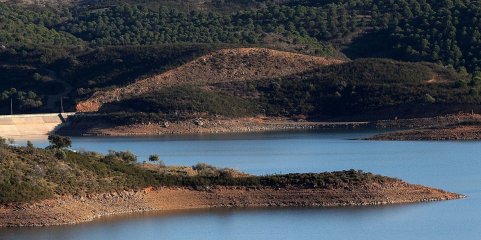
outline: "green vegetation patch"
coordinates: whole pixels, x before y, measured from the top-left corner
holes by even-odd
[[[273,79],[269,81],[259,81],[255,83],[267,114],[277,116],[288,116],[303,115],[314,119],[349,116],[357,116],[366,115],[361,118],[401,117],[408,114],[423,112],[427,109],[434,112],[439,111],[438,105],[445,110],[450,109],[449,105],[462,104],[471,104],[475,105],[480,103],[479,96],[468,87],[459,87],[456,80],[462,78],[452,70],[431,64],[417,63],[404,63],[390,60],[370,59],[362,59],[343,64],[324,67],[317,71],[299,76],[293,76],[281,79]],[[436,82],[432,82],[434,78]]]
[[[82,195],[90,193],[112,192],[116,191],[142,189],[148,187],[173,186],[189,187],[197,189],[205,189],[205,187],[225,186],[268,187],[285,187],[320,188],[328,189],[337,188],[344,188],[396,181],[395,179],[380,176],[355,170],[316,174],[299,174],[256,176],[245,175],[237,177],[235,171],[228,169],[218,169],[206,164],[197,164],[190,170],[193,174],[175,171],[165,171],[166,167],[162,165],[154,167],[136,162],[136,156],[129,152],[121,152],[111,151],[107,156],[91,152],[73,152],[57,146],[53,146],[48,149],[41,149],[30,146],[24,147],[7,146],[3,142],[0,148],[0,203],[27,202],[50,198],[60,195]],[[57,153],[61,151],[65,154],[65,158],[59,158]]]
[[[114,103],[103,107],[107,112],[109,108],[117,109],[119,108],[125,111],[161,113],[171,115],[175,114],[188,115],[198,114],[209,115],[219,115],[229,117],[236,117],[251,116],[260,113],[259,103],[251,99],[242,98],[224,93],[206,89],[200,86],[180,86],[176,87],[163,88],[157,91],[141,97]]]
[[[52,29],[54,25],[59,24],[63,18],[69,16],[64,16],[62,12],[57,12],[42,8],[31,10],[23,7],[0,3],[0,44],[15,45],[19,44],[40,45],[75,45],[82,44],[83,41],[69,33]]]
[[[449,75],[448,79],[455,74],[443,69],[440,66],[424,64],[403,62],[385,59],[358,59],[344,64],[328,66],[319,70],[317,74],[329,81],[344,81],[353,83],[368,84],[401,84],[424,83],[435,76],[434,69],[445,72],[453,75]]]

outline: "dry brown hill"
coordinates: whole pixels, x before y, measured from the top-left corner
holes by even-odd
[[[141,95],[158,89],[163,87],[189,83],[212,83],[234,81],[259,80],[268,78],[288,76],[305,72],[327,65],[344,63],[344,60],[322,57],[318,57],[261,48],[240,48],[236,49],[226,49],[220,50],[196,59],[184,65],[161,74],[155,76],[140,80],[124,87],[111,90],[97,92],[91,98],[77,104],[77,111],[82,112],[94,112],[99,110],[103,104],[122,100],[123,99]]]

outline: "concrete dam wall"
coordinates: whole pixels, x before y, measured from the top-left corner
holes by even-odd
[[[54,113],[50,114],[36,114],[14,115],[6,115],[0,116],[0,137],[16,137],[25,136],[42,135],[46,135],[54,132],[54,130],[64,123],[68,116],[75,114],[73,113]]]

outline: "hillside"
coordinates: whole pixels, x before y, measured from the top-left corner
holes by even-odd
[[[43,5],[46,1],[28,4],[11,1],[0,3],[0,62],[0,113],[10,114],[10,100],[16,113],[54,112],[59,110],[61,97],[65,111],[96,111],[98,123],[120,125],[177,122],[201,118],[281,117],[313,121],[326,120],[359,121],[408,117],[421,117],[465,111],[481,112],[481,80],[479,47],[481,10],[480,1],[466,0],[440,1],[431,0],[393,1],[378,0],[366,1],[259,0],[221,1],[173,0],[163,1],[110,0],[106,1],[67,1],[57,6],[51,4]],[[297,57],[258,53],[221,53],[230,49],[266,48],[309,56]],[[320,66],[315,58],[343,59],[345,63],[329,67]]]
[[[346,62],[338,59],[316,57],[264,49],[225,49],[206,55],[179,67],[158,75],[140,80],[127,86],[96,93],[90,98],[77,104],[77,111],[106,113],[125,112],[136,113],[179,114],[184,118],[192,118],[198,116],[250,117],[260,115],[278,117],[288,117],[302,115],[310,119],[349,116],[354,117],[362,113],[374,114],[373,119],[383,118],[380,113],[387,111],[393,112],[397,109],[410,105],[414,107],[410,113],[398,112],[399,116],[412,114],[434,105],[475,104],[479,102],[477,95],[472,92],[477,89],[462,84],[460,75],[452,70],[438,65],[426,63],[409,63],[379,59],[362,59]],[[439,111],[433,108],[432,113]],[[448,107],[443,110],[450,111]]]
[[[387,1],[383,0],[361,1],[346,0],[334,1],[290,0],[271,0],[267,1],[249,0],[222,1],[212,0],[203,1],[197,0],[140,1],[136,0],[72,1],[8,1],[0,3],[0,63],[0,113],[9,114],[9,100],[13,99],[14,113],[50,112],[59,110],[59,97],[63,97],[65,111],[74,111],[78,102],[89,98],[92,94],[132,83],[138,80],[157,75],[180,66],[210,52],[226,48],[245,48],[260,47],[318,56],[332,56],[343,59],[386,58],[410,62],[428,62],[441,65],[460,74],[458,85],[466,89],[467,96],[462,102],[459,97],[449,100],[462,104],[477,104],[476,97],[481,89],[480,54],[480,25],[481,8],[479,1],[469,0],[438,1],[434,0]],[[445,92],[441,95],[459,96],[456,88],[447,87],[452,93]],[[438,81],[435,75],[431,82]],[[424,88],[416,92],[427,92]],[[439,109],[428,109],[433,113]],[[468,106],[476,111],[478,107]]]
[[[166,167],[162,165],[136,163],[136,156],[128,152],[118,152],[112,151],[107,155],[90,152],[78,153],[55,147],[40,149],[32,146],[22,147],[6,146],[2,140],[0,151],[0,227],[11,226],[40,226],[70,224],[88,221],[107,215],[146,211],[192,209],[219,207],[316,207],[355,206],[408,203],[457,199],[465,196],[418,185],[410,184],[397,179],[353,170],[336,172],[255,176],[240,173],[230,169],[218,169],[206,164],[198,164],[191,167]]]
[[[140,80],[130,85],[108,91],[97,92],[88,100],[78,103],[77,107],[77,111],[84,112],[94,112],[100,110],[105,103],[115,102],[150,94],[155,91],[174,86],[190,84],[211,84],[225,82],[230,82],[282,77],[299,74],[313,70],[325,65],[342,63],[342,60],[320,57],[316,57],[261,48],[242,48],[238,49],[225,49],[206,55],[179,67],[156,76]]]
[[[166,1],[111,0],[105,1],[74,1],[70,4],[45,4],[49,0],[26,6],[15,1],[0,4],[0,8],[3,24],[0,28],[0,42],[14,48],[20,47],[24,44],[36,46],[51,45],[57,46],[80,45],[89,45],[94,47],[183,43],[230,44],[286,45],[318,54],[330,52],[335,48],[344,51],[349,57],[387,57],[399,60],[420,61],[428,61],[450,65],[459,70],[466,69],[473,74],[480,69],[479,43],[481,7],[478,0],[461,0],[445,1],[431,0],[389,1],[383,0],[361,1],[348,0],[330,1],[300,0],[279,0],[259,1],[255,0],[227,1],[170,0]]]
[[[147,78],[121,88],[97,92],[89,99],[78,104],[78,110],[95,112],[71,116],[67,125],[60,129],[59,133],[69,135],[144,135],[263,131],[331,127],[355,127],[368,125],[367,121],[434,116],[444,114],[463,112],[480,111],[479,85],[474,81],[465,81],[462,75],[450,68],[426,62],[418,63],[403,62],[386,59],[360,59],[349,61],[322,58],[262,49],[225,49],[205,56],[162,74]],[[324,124],[327,122],[340,121],[340,124]],[[214,56],[222,61],[216,64]]]

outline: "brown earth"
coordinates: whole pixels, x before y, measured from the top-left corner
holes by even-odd
[[[112,125],[111,123],[95,121],[84,121],[72,122],[57,131],[58,134],[76,136],[80,135],[109,136],[129,136],[152,135],[181,134],[218,133],[233,133],[254,132],[277,131],[300,129],[343,128],[355,128],[367,126],[368,122],[312,122],[298,121],[286,118],[250,117],[252,118],[244,118],[230,119],[226,118],[208,119],[196,119],[174,123],[152,123],[125,125]]]
[[[481,115],[477,114],[453,114],[451,115],[439,116],[428,118],[422,118],[387,120],[359,122],[319,122],[299,121],[291,118],[271,117],[251,117],[231,119],[227,118],[195,119],[173,123],[171,122],[163,123],[151,122],[139,124],[125,125],[116,125],[108,122],[94,121],[96,120],[71,122],[55,132],[62,135],[67,135],[76,136],[80,135],[101,136],[138,136],[180,134],[200,134],[223,133],[261,132],[272,131],[280,131],[306,129],[348,129],[363,128],[386,129],[403,129],[397,131],[385,133],[366,138],[366,140],[476,140],[481,139]]]
[[[366,139],[367,140],[399,140],[403,141],[414,140],[481,140],[481,115],[477,114],[457,114],[453,115],[440,116],[432,118],[405,119],[401,120],[379,121],[376,124],[378,128],[408,128],[410,129],[386,133],[373,136]]]
[[[458,199],[464,196],[435,189],[409,184],[398,180],[393,182],[360,187],[355,189],[309,189],[288,187],[284,188],[256,187],[216,187],[201,191],[185,188],[168,188],[154,189],[150,188],[139,191],[126,191],[113,193],[95,194],[84,196],[69,196],[32,203],[0,205],[0,227],[15,226],[43,226],[73,224],[90,221],[103,216],[124,214],[138,212],[213,208],[246,207],[328,207],[396,204]]]
[[[439,141],[446,140],[481,140],[481,125],[477,125],[475,126],[453,126],[434,128],[429,128],[398,131],[384,134],[377,135],[372,137],[368,138],[368,140],[395,140],[404,141],[427,140]]]
[[[401,119],[391,120],[380,120],[373,123],[376,128],[385,129],[420,128],[424,128],[441,127],[450,125],[455,124],[459,124],[465,122],[472,122],[481,121],[481,114],[458,113],[460,114],[451,114],[440,116],[420,118]]]
[[[155,76],[140,80],[127,86],[110,90],[97,92],[89,99],[78,103],[76,108],[78,112],[95,112],[99,110],[103,104],[117,101],[134,96],[138,96],[155,90],[164,87],[189,83],[213,83],[234,81],[257,80],[287,76],[307,72],[326,65],[343,63],[345,61],[337,59],[311,56],[293,53],[260,48],[240,48],[236,49],[223,49],[199,58],[179,67]]]

